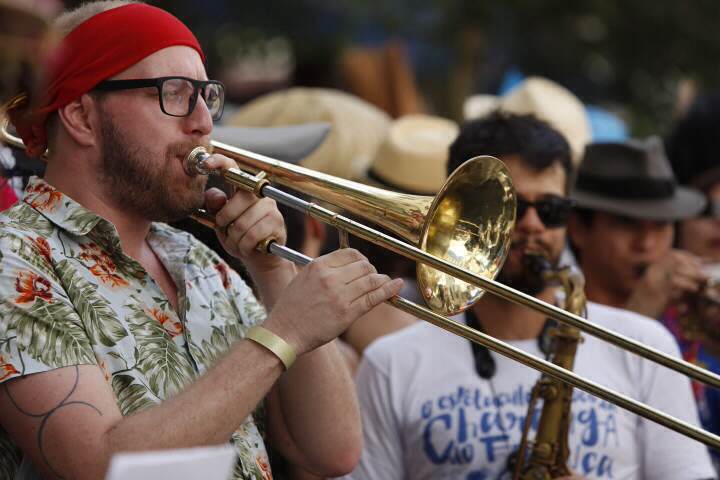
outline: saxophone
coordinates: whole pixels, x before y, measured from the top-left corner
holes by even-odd
[[[533,388],[524,426],[523,435],[515,462],[513,480],[547,480],[573,474],[567,465],[570,452],[568,437],[571,417],[570,413],[573,387],[547,375],[543,375]],[[565,295],[564,309],[583,317],[586,312],[586,300],[584,290],[584,279],[580,273],[567,267],[553,269],[544,257],[532,255],[529,261],[537,265],[531,268],[541,275],[546,284],[559,284],[564,289]],[[565,325],[559,325],[550,331],[553,341],[550,362],[572,371],[578,344],[582,339],[579,329]],[[529,431],[538,397],[544,400],[535,440],[531,443],[529,455],[526,455]]]

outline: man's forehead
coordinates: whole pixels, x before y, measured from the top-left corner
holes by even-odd
[[[508,168],[514,184],[517,190],[527,194],[534,194],[541,195],[550,193],[561,195],[565,195],[565,190],[566,176],[565,171],[560,162],[554,162],[546,168],[539,170],[532,167],[531,164],[518,155],[508,155],[500,158]]]
[[[185,46],[172,46],[156,51],[112,78],[115,79],[146,78],[152,78],[166,76],[184,76],[201,80],[206,80],[207,78],[203,62],[197,51],[192,48]]]

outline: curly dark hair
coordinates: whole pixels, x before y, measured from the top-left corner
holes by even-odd
[[[518,115],[497,110],[483,117],[464,123],[456,140],[450,145],[447,169],[448,175],[470,158],[480,155],[504,156],[511,155],[518,155],[528,167],[536,171],[542,171],[559,161],[566,174],[566,192],[572,177],[572,165],[570,148],[566,138],[547,123],[538,119],[533,115]]]

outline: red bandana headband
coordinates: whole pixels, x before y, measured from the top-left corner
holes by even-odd
[[[23,140],[30,155],[39,157],[44,151],[47,143],[45,125],[48,115],[88,92],[99,83],[123,71],[153,53],[171,46],[187,46],[197,50],[204,63],[205,57],[195,36],[182,22],[164,10],[145,4],[130,4],[97,14],[81,24],[66,36],[50,56],[46,66],[46,87],[43,96],[34,108],[17,101],[9,107],[8,112],[11,120]]]

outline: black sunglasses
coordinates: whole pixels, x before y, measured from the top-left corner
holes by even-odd
[[[106,92],[133,89],[156,87],[162,112],[170,116],[181,117],[189,116],[193,112],[197,102],[198,96],[202,96],[214,121],[220,120],[224,107],[224,87],[221,82],[213,80],[202,81],[180,76],[143,79],[115,80],[106,80],[98,84],[93,90]]]
[[[517,219],[518,221],[524,217],[529,207],[534,207],[538,216],[545,226],[549,228],[558,228],[566,225],[570,214],[575,203],[572,199],[558,196],[548,196],[534,202],[531,202],[519,196],[517,198]]]

